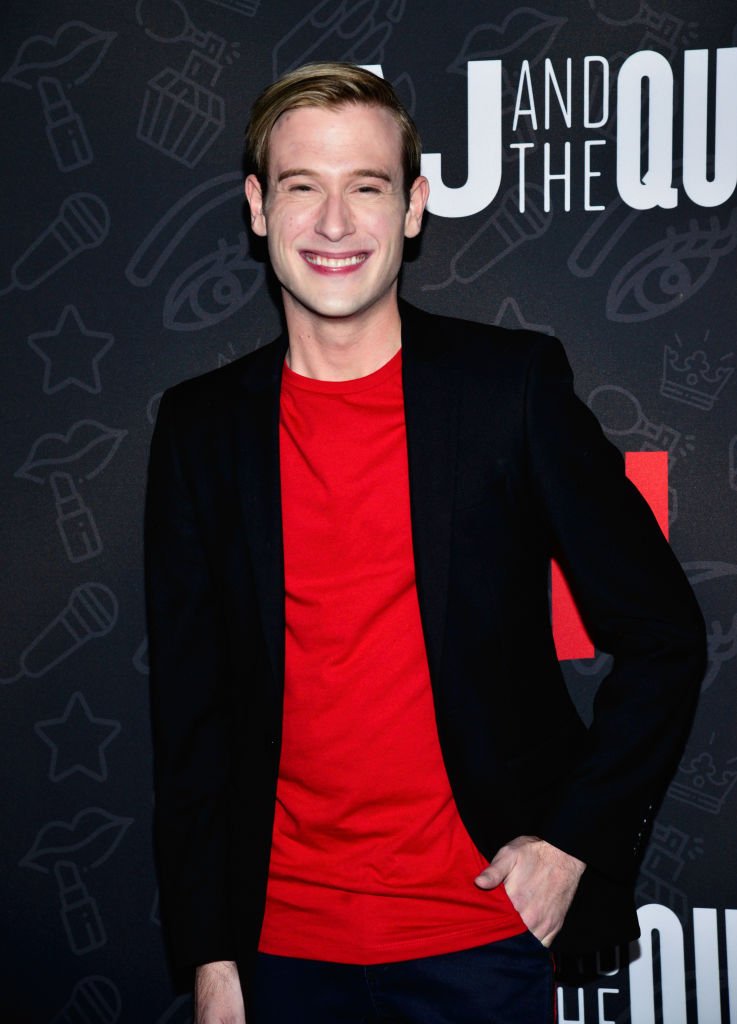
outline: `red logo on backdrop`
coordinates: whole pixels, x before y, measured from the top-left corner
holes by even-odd
[[[560,567],[554,560],[552,566],[552,622],[556,650],[559,660],[594,658],[595,650],[586,630]],[[626,474],[643,496],[652,510],[663,533],[668,539],[668,452],[637,451],[626,453]]]

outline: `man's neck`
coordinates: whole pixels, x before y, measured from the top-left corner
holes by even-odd
[[[287,355],[287,365],[297,374],[319,380],[350,380],[369,375],[389,361],[401,346],[401,323],[397,305],[395,301],[381,310],[372,310],[363,315],[346,318],[331,318],[303,315],[285,303],[289,347]]]

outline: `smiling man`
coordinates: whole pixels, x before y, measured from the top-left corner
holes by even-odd
[[[428,194],[416,129],[389,84],[353,65],[320,63],[291,72],[264,91],[251,112],[246,189],[254,234],[265,237],[284,303],[286,334],[233,364],[170,390],[163,398],[152,447],[147,506],[147,573],[162,911],[174,960],[195,968],[196,1024],[317,1024],[391,1021],[412,1024],[546,1024],[554,1018],[551,944],[581,952],[636,936],[632,883],[653,814],[684,742],[704,662],[703,623],[683,574],[645,504],[624,477],[622,460],[575,394],[562,348],[551,338],[432,316],[397,301],[404,240],[419,234]],[[560,559],[599,647],[615,655],[588,729],[575,713],[554,655],[547,595],[549,559]]]
[[[255,233],[267,237],[270,260],[281,287],[290,340],[288,365],[301,375],[319,379],[349,379],[364,376],[386,363],[400,348],[401,327],[397,299],[397,279],[401,267],[404,239],[419,234],[428,194],[427,180],[411,171],[412,181],[406,182],[402,159],[401,129],[396,117],[385,106],[353,104],[349,107],[301,107],[285,111],[273,125],[268,146],[268,169],[248,177],[245,187]]]

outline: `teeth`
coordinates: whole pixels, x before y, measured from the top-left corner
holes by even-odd
[[[314,265],[332,268],[340,268],[358,264],[362,262],[366,259],[366,254],[360,254],[344,258],[329,258],[306,252],[305,257],[308,262]]]

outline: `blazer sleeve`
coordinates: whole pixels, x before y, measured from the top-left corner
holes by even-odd
[[[155,784],[154,826],[159,872],[161,915],[173,963],[180,967],[234,957],[228,910],[228,791],[230,771],[230,743],[226,696],[226,673],[217,596],[196,511],[192,481],[185,470],[177,430],[177,390],[163,395],[151,446],[145,516],[145,560]]]
[[[565,784],[547,812],[543,838],[609,876],[625,880],[633,878],[653,816],[681,754],[691,722],[705,665],[705,634],[702,616],[683,572],[644,499],[625,476],[622,454],[607,440],[591,411],[574,395],[571,371],[560,343],[546,339],[530,361],[525,400],[527,457],[530,483],[552,550],[559,560],[595,645],[613,656],[613,667],[596,692],[593,718],[583,750]]]

